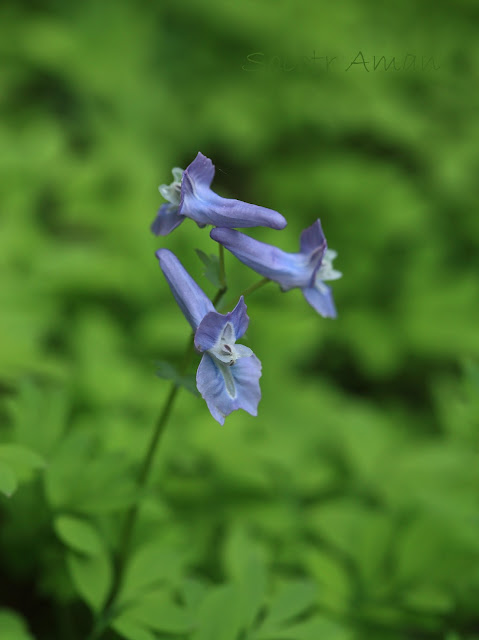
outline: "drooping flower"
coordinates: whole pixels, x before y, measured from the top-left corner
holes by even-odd
[[[197,388],[204,399],[212,415],[220,424],[224,424],[224,418],[233,411],[241,408],[255,417],[261,395],[259,380],[261,373],[261,363],[249,347],[235,343],[244,335],[249,323],[243,295],[232,312],[221,314],[216,311],[212,302],[186,271],[176,256],[167,249],[160,249],[156,253],[161,268],[179,306],[195,333],[194,338],[195,349],[203,354],[196,375]]]
[[[223,228],[211,229],[210,236],[231,252],[242,262],[260,274],[278,283],[283,291],[297,287],[301,289],[306,300],[321,316],[333,318],[337,315],[330,287],[324,282],[338,279],[343,275],[332,267],[332,261],[337,256],[336,252],[328,249],[326,240],[319,219],[301,233],[300,242],[300,253],[287,253],[274,246],[263,243],[234,230]]]
[[[168,202],[161,206],[151,227],[152,232],[156,235],[167,235],[183,222],[184,218],[192,218],[201,228],[208,224],[227,228],[246,228],[260,226],[270,227],[276,229],[283,229],[287,223],[284,217],[280,213],[264,207],[246,203],[235,199],[224,198],[215,193],[210,187],[215,171],[212,161],[199,152],[194,160],[184,171],[178,167],[172,170],[174,181],[169,185],[162,185],[158,188],[161,194]]]

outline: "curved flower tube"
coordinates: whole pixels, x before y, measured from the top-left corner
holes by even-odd
[[[161,185],[159,189],[161,194],[168,202],[161,206],[151,227],[152,232],[156,235],[167,235],[183,222],[184,218],[192,218],[201,228],[208,224],[227,228],[246,228],[260,226],[270,227],[276,229],[283,229],[287,223],[284,217],[274,210],[233,199],[224,198],[212,191],[210,187],[215,171],[212,161],[199,152],[194,161],[183,171],[177,167],[172,170],[174,181],[169,185]]]
[[[326,240],[319,219],[302,232],[300,239],[300,253],[287,253],[276,247],[258,241],[237,231],[224,228],[216,228],[211,230],[210,234],[211,238],[220,243],[242,262],[249,267],[260,274],[278,283],[283,291],[297,287],[301,289],[307,302],[322,316],[333,318],[337,315],[330,287],[324,281],[339,279],[343,274],[333,269],[332,262],[336,256],[336,252],[328,249]]]
[[[255,417],[261,395],[259,380],[261,373],[261,363],[250,348],[235,342],[244,335],[249,323],[246,305],[242,295],[234,310],[226,314],[221,314],[216,311],[212,302],[186,271],[176,256],[168,249],[160,249],[156,253],[161,268],[179,306],[195,333],[194,342],[196,350],[203,354],[196,376],[197,388],[204,399],[212,415],[220,424],[224,424],[225,417],[235,410],[243,409]]]

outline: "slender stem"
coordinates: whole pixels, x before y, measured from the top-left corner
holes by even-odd
[[[219,272],[220,284],[222,288],[226,288],[226,280],[225,265],[224,252],[224,248],[222,244],[218,244],[219,248]]]
[[[222,244],[218,244],[219,250],[219,278],[220,286],[212,302],[215,307],[220,301],[223,297],[227,290],[226,274],[225,269],[224,248]]]
[[[251,285],[243,291],[241,295],[245,296],[246,297],[257,290],[258,289],[270,282],[273,282],[268,278],[265,277],[263,278],[257,282]]]
[[[246,288],[241,294],[245,298],[254,292],[268,283],[273,281],[265,277],[260,280]],[[229,308],[233,306],[238,300],[231,300],[227,305],[221,304],[220,307],[223,308]]]
[[[122,586],[126,567],[129,556],[134,528],[137,519],[140,506],[138,499],[128,510],[124,521],[113,582],[109,595],[90,637],[90,640],[95,640],[99,638],[107,627],[112,616],[112,610],[119,592]],[[146,485],[160,439],[163,434],[180,387],[175,380],[171,386],[150,441],[138,477],[138,489],[140,494]],[[185,374],[194,352],[194,335],[190,335],[180,371],[181,376]]]

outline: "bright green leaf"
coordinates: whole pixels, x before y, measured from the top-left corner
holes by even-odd
[[[4,493],[9,498],[15,491],[18,485],[17,479],[12,469],[7,465],[0,461],[0,492]]]
[[[80,596],[93,610],[98,611],[104,602],[110,588],[112,577],[112,568],[110,560],[105,553],[89,557],[82,556],[72,553],[67,553],[67,565],[73,582]]]
[[[135,620],[130,618],[127,614],[124,614],[115,619],[111,627],[120,634],[120,635],[128,640],[156,640],[156,635]]]
[[[0,463],[6,463],[14,472],[20,481],[28,480],[34,471],[45,466],[43,458],[34,452],[24,447],[14,444],[2,444],[0,447]]]
[[[136,486],[130,473],[130,469],[125,457],[115,453],[103,453],[101,457],[94,458],[94,452],[97,445],[92,435],[79,431],[72,431],[65,439],[52,457],[45,474],[46,495],[49,502],[56,510],[66,510],[70,508],[88,514],[109,513],[126,508],[134,501],[137,495]]]
[[[174,602],[170,593],[164,589],[158,589],[149,593],[142,595],[138,602],[133,604],[125,609],[124,616],[138,623],[154,630],[173,633],[185,633],[191,630],[193,623],[191,618],[184,609]]]
[[[208,255],[199,249],[195,249],[198,256],[205,266],[203,274],[216,288],[221,288],[221,283],[219,269],[219,259],[217,255],[212,254]]]
[[[156,373],[158,377],[174,382],[176,385],[181,386],[194,395],[199,397],[199,393],[196,386],[196,379],[194,375],[182,375],[175,366],[165,361],[161,361],[157,363],[157,369]]]
[[[261,634],[255,637],[255,640],[286,640],[352,640],[353,636],[352,632],[341,625],[337,623],[322,617],[317,616],[309,620],[277,630],[274,634],[266,635]]]
[[[0,638],[3,640],[34,640],[33,636],[28,631],[26,624],[20,615],[13,611],[8,609],[0,609]]]
[[[196,621],[197,627],[191,636],[191,640],[237,640],[238,633],[243,625],[237,605],[237,590],[232,584],[213,588],[206,595],[199,608]]]
[[[452,610],[454,606],[454,598],[452,593],[448,594],[445,590],[438,585],[418,585],[407,589],[405,596],[405,601],[408,607],[420,611],[426,612],[432,614],[444,614]]]
[[[281,589],[277,596],[273,600],[269,608],[265,622],[265,626],[280,625],[293,618],[303,613],[317,602],[318,589],[316,584],[309,581],[301,580],[286,583]]]
[[[263,603],[266,586],[266,565],[263,548],[241,528],[237,527],[233,529],[225,547],[225,563],[228,575],[238,588],[238,599],[237,606],[245,626],[249,627],[253,622]]]
[[[174,584],[178,582],[187,561],[187,556],[169,548],[164,542],[150,542],[137,550],[133,555],[131,560],[126,569],[123,587],[121,591],[119,601],[124,602],[137,599],[139,595],[165,583]]]
[[[96,529],[87,520],[69,516],[58,516],[54,522],[54,527],[57,534],[62,541],[68,546],[74,550],[89,556],[97,555],[102,553],[104,549],[104,545]]]

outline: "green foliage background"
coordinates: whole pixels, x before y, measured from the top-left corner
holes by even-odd
[[[121,513],[136,499],[141,499],[141,516],[135,539],[136,555],[123,594],[125,609],[108,633],[110,638],[204,640],[474,639],[479,637],[479,441],[478,168],[478,4],[470,0],[427,4],[349,0],[339,3],[244,1],[67,2],[5,1],[0,8],[0,169],[0,486],[6,495],[0,497],[0,636],[2,640],[85,639],[108,590]],[[159,359],[179,363],[189,331],[162,277],[153,252],[162,245],[175,252],[208,293],[215,294],[193,249],[216,251],[206,232],[189,221],[168,238],[153,238],[148,229],[162,200],[157,191],[174,166],[186,167],[200,149],[215,162],[217,192],[279,210],[289,219],[286,231],[250,230],[251,235],[294,252],[300,231],[319,216],[344,278],[333,284],[339,319],[322,320],[296,290],[283,295],[273,284],[250,297],[248,343],[263,362],[262,398],[257,419],[236,411],[221,429],[200,399],[182,391],[161,447],[148,491],[137,497],[134,476],[169,385],[154,375]],[[227,256],[230,292],[238,292],[254,282],[256,276]],[[396,58],[396,68],[385,69],[381,56]],[[327,72],[323,56],[335,57]]]

